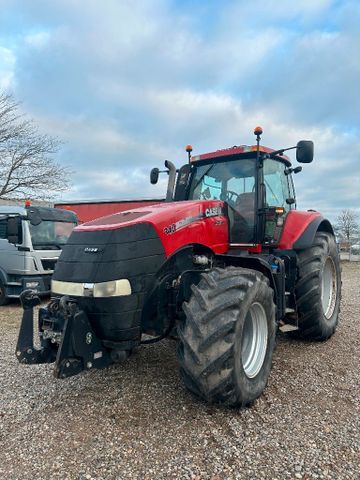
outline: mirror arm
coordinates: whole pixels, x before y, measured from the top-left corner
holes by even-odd
[[[278,155],[282,155],[284,152],[290,150],[295,149],[298,147],[296,146],[292,146],[294,147],[285,148],[269,153],[271,159],[274,156]]]

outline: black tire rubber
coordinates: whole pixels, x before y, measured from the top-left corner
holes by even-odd
[[[2,281],[0,281],[0,306],[1,306],[5,305],[9,303],[9,299],[6,295],[6,293],[4,285]]]
[[[321,341],[326,340],[334,334],[338,323],[340,309],[341,291],[341,272],[339,255],[334,236],[326,232],[317,232],[314,239],[313,245],[308,249],[303,250],[298,253],[298,276],[295,288],[295,293],[297,305],[299,331],[292,332],[292,336]],[[329,256],[331,258],[335,269],[336,284],[334,290],[336,293],[332,315],[327,319],[325,315],[322,304],[322,280],[325,262]]]
[[[229,267],[225,269],[216,268],[207,273],[202,274],[199,284],[192,286],[192,295],[189,302],[183,304],[185,319],[178,329],[179,338],[178,355],[180,366],[180,373],[186,387],[197,396],[212,404],[220,404],[233,407],[241,407],[249,405],[260,396],[266,386],[270,372],[276,332],[275,315],[275,306],[273,300],[273,291],[270,287],[268,279],[261,273],[253,270],[242,268]],[[268,333],[264,360],[258,373],[252,378],[247,377],[242,364],[241,351],[244,322],[250,307],[255,302],[260,303],[265,312]]]

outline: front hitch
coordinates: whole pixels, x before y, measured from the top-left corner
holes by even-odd
[[[33,309],[41,303],[36,291],[32,290],[24,290],[20,295],[20,301],[23,308],[23,314],[18,339],[16,349],[16,356],[19,362],[25,364],[35,364],[50,363],[55,361],[55,357],[49,340],[42,340],[40,348],[35,347],[33,341],[34,330],[33,321]]]
[[[55,362],[54,373],[55,378],[66,378],[77,374],[86,369],[106,367],[112,362],[108,351],[104,346],[102,342],[95,334],[85,312],[79,309],[76,303],[65,296],[54,300],[45,308],[40,309],[39,316],[39,334],[41,342],[41,348],[36,348],[33,343],[33,308],[40,304],[40,299],[33,290],[26,290],[20,296],[21,303],[24,310],[16,350],[16,355],[20,363],[27,364],[35,364]]]
[[[110,355],[99,338],[95,334],[85,312],[74,306],[70,314],[66,316],[62,337],[57,353],[54,374],[55,378],[66,378],[77,374],[86,369],[99,368],[99,369],[107,367],[111,362]]]

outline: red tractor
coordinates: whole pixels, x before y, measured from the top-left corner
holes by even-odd
[[[24,311],[16,352],[19,362],[26,364],[55,362],[54,376],[65,379],[87,369],[102,368],[124,359],[141,343],[153,343],[171,335],[178,338],[178,357],[181,376],[187,388],[199,397],[211,403],[242,407],[251,404],[265,389],[270,372],[277,329],[292,330],[291,334],[313,340],[327,340],[334,332],[338,323],[341,283],[339,257],[332,225],[316,211],[297,212],[292,174],[300,172],[301,166],[293,168],[283,149],[275,151],[260,145],[261,127],[255,128],[256,146],[239,146],[191,157],[191,146],[187,147],[190,161],[177,171],[171,162],[165,161],[169,177],[166,201],[157,205],[129,210],[95,220],[75,228],[57,263],[52,282],[52,298],[47,307],[39,310],[40,349],[33,346],[33,307],[40,302],[34,291],[25,291],[21,298]],[[313,158],[313,142],[300,140],[295,148],[298,163],[310,163]],[[152,169],[150,182],[157,183],[159,169]]]

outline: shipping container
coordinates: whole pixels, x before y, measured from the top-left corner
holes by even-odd
[[[132,209],[156,204],[165,201],[161,199],[156,199],[118,200],[106,200],[102,201],[100,200],[78,201],[58,202],[54,204],[54,207],[67,210],[71,210],[77,214],[79,224],[83,223],[105,216],[120,212],[126,211]]]

